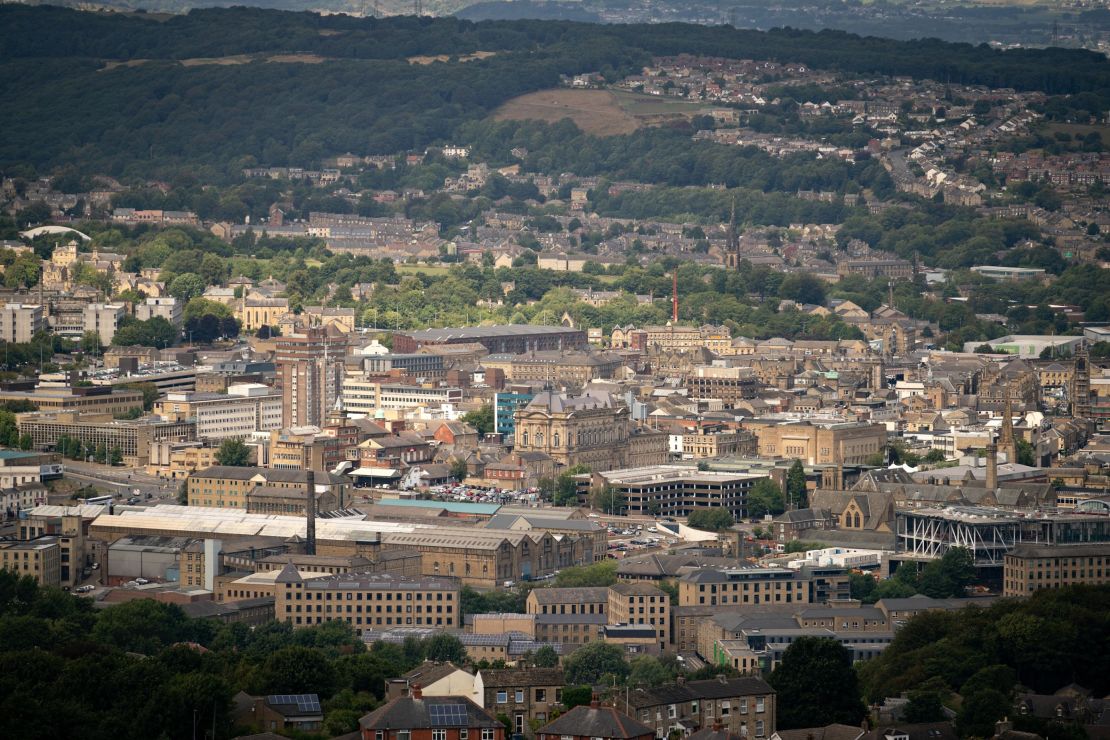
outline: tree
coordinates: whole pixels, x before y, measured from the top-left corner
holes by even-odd
[[[559,475],[555,482],[553,498],[553,503],[557,506],[577,506],[578,502],[578,490],[577,483],[574,477],[567,473],[564,473]]]
[[[945,717],[943,709],[943,701],[949,693],[942,680],[936,679],[920,689],[908,693],[908,702],[904,709],[903,718],[906,723],[922,723],[943,721]]]
[[[672,679],[673,675],[659,659],[649,655],[642,655],[631,659],[629,675],[627,681],[630,686],[656,687],[668,682]]]
[[[93,457],[94,462],[103,464],[106,463],[107,457],[107,450],[106,445],[102,443],[98,443],[94,448]]]
[[[430,660],[440,662],[449,662],[460,663],[466,661],[466,651],[460,640],[456,636],[444,633],[439,633],[427,639],[425,656]]]
[[[849,573],[850,589],[850,598],[866,603],[870,603],[869,598],[876,587],[876,579],[869,573],[854,573]]]
[[[576,706],[585,705],[589,705],[593,697],[593,691],[591,685],[567,685],[563,690],[563,703],[568,711]]]
[[[123,388],[140,391],[142,394],[142,406],[143,410],[148,411],[152,410],[154,404],[162,393],[154,383],[148,381],[146,382],[129,383],[121,386]]]
[[[221,444],[215,455],[216,460],[219,465],[245,467],[250,465],[251,450],[242,441],[235,439],[225,439]]]
[[[785,277],[780,285],[779,292],[780,297],[792,300],[801,304],[810,304],[823,305],[825,301],[825,285],[823,281],[809,273],[791,273]]]
[[[808,504],[808,500],[806,482],[806,476],[803,464],[800,459],[796,459],[787,473],[786,492],[789,500],[794,509],[800,509],[807,508]]]
[[[726,509],[718,507],[697,507],[687,516],[687,522],[690,527],[707,531],[722,531],[731,527],[735,522],[733,515]]]
[[[168,287],[168,292],[179,300],[186,304],[194,298],[200,297],[204,292],[206,288],[205,280],[199,275],[195,273],[184,273],[175,277]]]
[[[623,514],[626,506],[626,502],[624,496],[617,488],[607,485],[595,493],[593,503],[594,508],[611,515]]]
[[[776,515],[782,513],[785,508],[782,490],[775,482],[767,477],[758,481],[747,494],[747,514],[753,518],[761,518],[767,515]]]
[[[1017,463],[1029,466],[1036,466],[1035,451],[1032,444],[1023,439],[1015,439]]]
[[[483,438],[495,431],[495,424],[494,411],[491,404],[484,404],[481,408],[463,415],[461,420],[472,426],[478,431],[479,435]]]
[[[964,696],[956,721],[956,725],[961,737],[988,737],[992,736],[996,723],[1012,710],[1012,702],[1006,694],[996,688],[986,688]]]
[[[100,355],[104,349],[100,339],[99,333],[94,331],[85,331],[82,335],[79,344],[81,350],[87,354]]]
[[[615,560],[608,559],[589,565],[568,567],[560,570],[557,574],[553,585],[557,587],[594,587],[609,586],[616,582],[616,576],[617,564]]]
[[[580,647],[564,660],[564,672],[568,683],[592,685],[604,682],[610,677],[614,677],[621,683],[629,674],[630,668],[624,657],[624,652],[621,647],[610,643],[594,641]]]
[[[552,646],[546,644],[542,646],[532,655],[531,660],[533,666],[544,668],[553,668],[558,666],[558,655]]]
[[[450,459],[449,468],[450,476],[461,483],[468,475],[468,469],[466,460],[461,457],[455,456]]]
[[[779,665],[770,676],[769,682],[778,692],[779,719],[778,726],[783,729],[824,726],[835,723],[857,725],[866,713],[849,651],[844,646],[829,638],[801,637],[787,648]]]
[[[114,466],[122,465],[123,461],[122,452],[119,446],[113,446],[108,453],[108,464]]]
[[[33,439],[30,434],[26,433],[19,436],[19,448],[24,451],[27,451],[31,449],[33,445]]]
[[[952,547],[941,558],[928,563],[915,584],[922,594],[935,598],[952,598],[965,596],[966,588],[974,583],[976,579],[974,561],[971,551],[962,547]]]
[[[323,651],[299,645],[293,645],[281,648],[270,654],[260,668],[256,680],[256,689],[267,694],[284,694],[317,693],[324,697],[330,696],[335,686],[336,676],[333,668]]]

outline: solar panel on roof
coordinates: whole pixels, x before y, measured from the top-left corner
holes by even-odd
[[[429,718],[433,726],[464,726],[468,725],[466,708],[464,705],[456,704],[432,704],[428,706]]]
[[[268,695],[267,702],[273,705],[292,706],[296,706],[298,711],[305,714],[314,713],[321,713],[322,709],[317,695],[313,694],[303,694],[299,695]]]

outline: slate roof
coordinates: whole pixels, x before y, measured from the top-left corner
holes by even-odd
[[[688,681],[682,684],[671,684],[651,689],[639,689],[630,698],[630,703],[638,708],[668,704],[674,704],[705,699],[720,699],[743,696],[771,695],[776,693],[774,689],[762,679],[753,677],[741,677],[728,679],[713,679],[698,681]]]
[[[531,590],[531,595],[535,596],[538,604],[575,604],[608,602],[608,587],[570,587],[568,588],[539,588]]]
[[[419,699],[409,696],[394,699],[360,719],[360,727],[365,730],[430,729],[434,727],[441,729],[447,725],[441,724],[433,725],[432,715],[442,711],[439,707],[460,707],[454,711],[464,713],[467,728],[490,728],[503,727],[496,717],[465,697],[424,697]],[[458,723],[450,725],[457,727],[464,726]]]
[[[559,717],[538,730],[537,735],[583,736],[594,738],[615,738],[628,740],[632,738],[655,737],[654,729],[627,716],[610,707],[579,705]]]
[[[562,669],[556,668],[535,668],[509,669],[490,669],[480,671],[485,688],[498,687],[551,686],[565,686],[565,679]]]

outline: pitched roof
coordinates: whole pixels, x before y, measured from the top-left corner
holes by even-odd
[[[502,726],[495,716],[464,697],[427,697],[417,698],[407,696],[398,698],[360,718],[361,729],[382,730],[426,729],[452,727],[465,727],[470,728],[483,727],[494,728]]]
[[[551,686],[561,686],[566,683],[562,669],[532,667],[534,668],[502,669],[489,669],[480,671],[484,687]]]
[[[553,587],[533,589],[530,594],[536,597],[538,604],[595,603],[608,601],[608,587]]]
[[[631,697],[630,701],[634,706],[641,707],[684,702],[705,699],[715,699],[745,696],[771,695],[775,693],[774,689],[762,679],[753,677],[740,677],[727,679],[713,679],[698,681],[689,681],[682,684],[671,684],[651,689],[637,690]]]
[[[615,738],[628,739],[646,736],[654,737],[655,733],[654,729],[619,712],[614,707],[606,707],[579,705],[559,717],[538,730],[536,735],[584,736],[594,738]]]

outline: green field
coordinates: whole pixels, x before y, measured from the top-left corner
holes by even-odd
[[[1078,124],[1054,123],[1046,126],[1045,129],[1049,136],[1058,132],[1070,134],[1075,139],[1081,138],[1092,132],[1096,132],[1100,135],[1104,147],[1110,146],[1110,125],[1100,124],[1094,125]]]
[[[636,93],[623,90],[610,90],[611,94],[621,109],[633,116],[682,115],[695,115],[706,109],[707,105],[703,103],[681,99]]]

